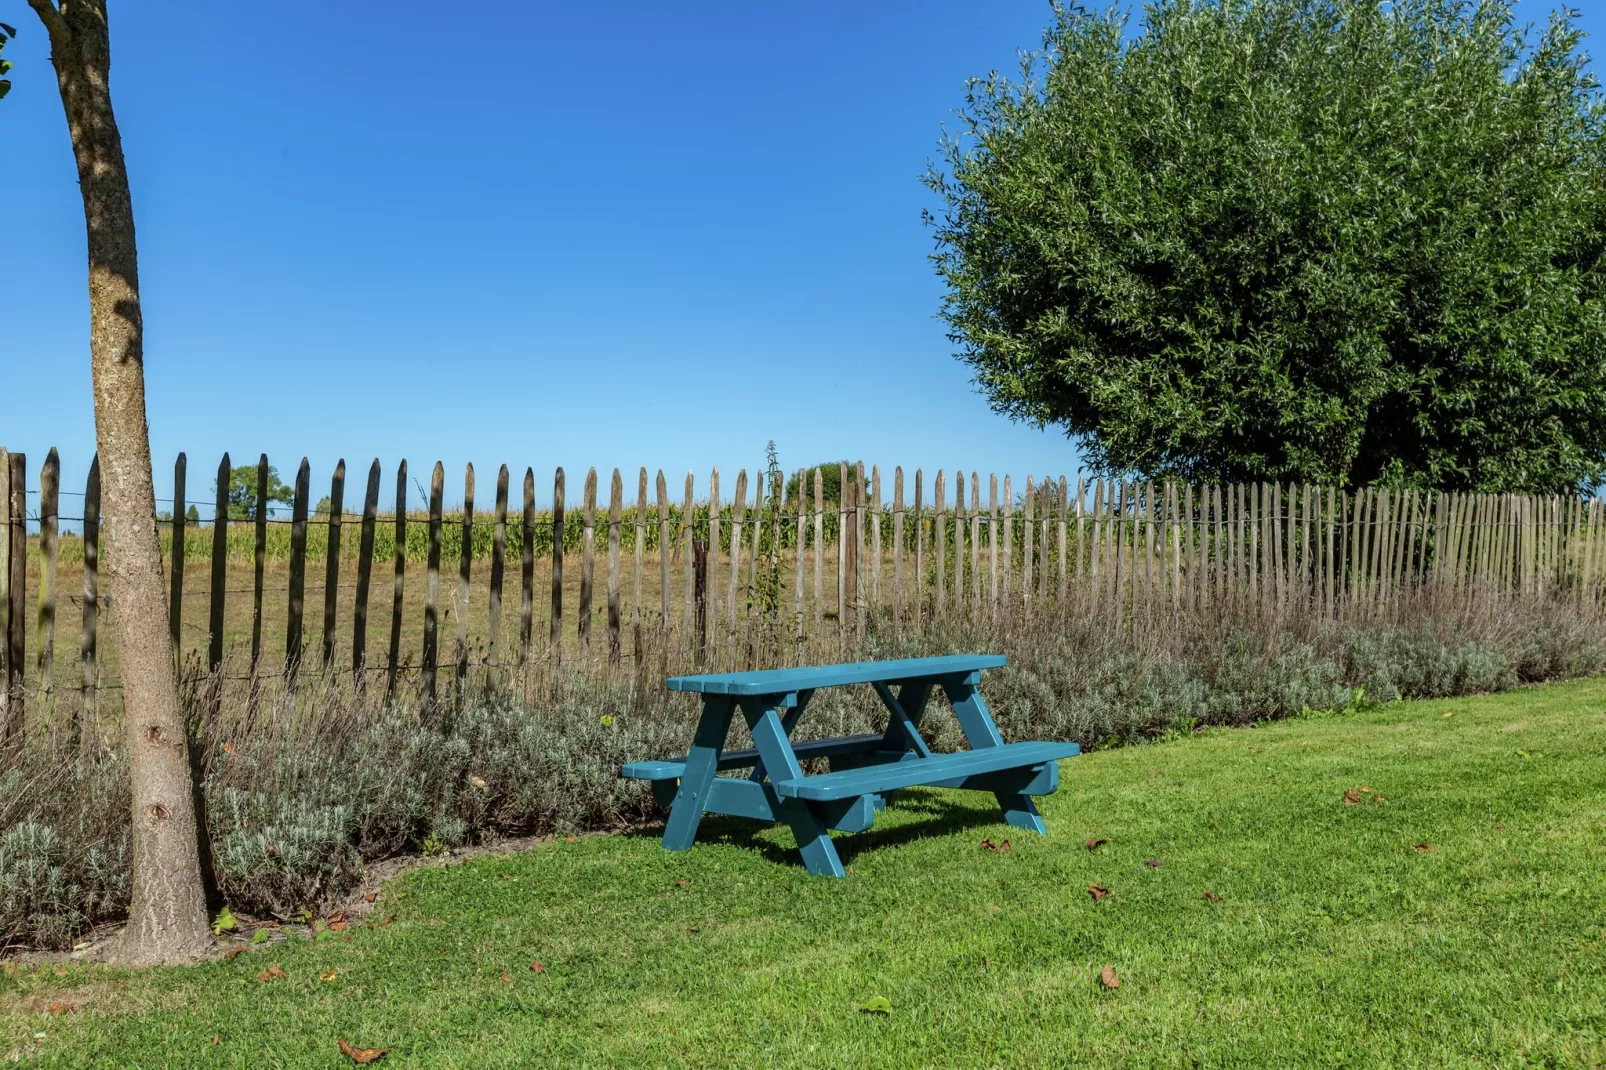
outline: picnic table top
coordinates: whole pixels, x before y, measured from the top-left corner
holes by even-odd
[[[953,676],[1005,666],[1007,659],[1002,655],[948,655],[935,657],[890,660],[752,671],[672,677],[665,682],[668,690],[739,696],[775,695],[833,686]]]

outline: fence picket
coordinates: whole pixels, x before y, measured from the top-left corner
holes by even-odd
[[[98,454],[93,457],[86,483],[83,512],[83,594],[80,657],[81,681],[81,700],[76,732],[80,753],[87,757],[94,753],[96,741],[98,667],[97,663],[98,619],[98,557],[101,502],[101,478]],[[0,466],[5,455],[0,450]]]
[[[582,661],[588,657],[593,610],[593,592],[595,557],[595,542],[597,478],[595,467],[590,467],[583,488],[582,515],[582,549],[579,601],[577,615],[577,631]]]
[[[327,671],[333,661],[338,599],[338,581],[340,565],[340,540],[345,474],[345,464],[342,457],[338,462],[332,477],[328,521],[328,539],[326,549],[326,573],[324,591],[324,605],[321,667]]]
[[[506,464],[501,464],[498,471],[493,510],[493,531],[488,600],[488,623],[487,662],[493,674],[499,667],[499,660],[502,649],[501,641],[504,581],[506,561],[506,543],[510,474]]]
[[[40,584],[37,608],[37,687],[41,694],[47,694],[53,689],[54,635],[56,604],[56,581],[58,562],[58,545],[60,464],[57,449],[51,447],[40,473]]]
[[[946,492],[946,474],[944,469],[938,468],[934,479],[932,511],[932,549],[934,568],[934,613],[938,621],[944,620],[946,616],[946,556],[945,552],[946,534],[945,506]]]
[[[173,504],[171,527],[169,609],[170,641],[178,664],[182,665],[181,639],[183,599],[187,542],[185,537],[187,504],[186,499],[187,457],[182,450],[177,456],[174,467]]]
[[[229,518],[228,488],[231,466],[229,455],[224,453],[217,471],[217,489],[214,510],[212,556],[210,577],[207,669],[214,676],[220,672],[223,660],[223,651],[227,570],[227,533]],[[305,496],[303,492],[305,465],[303,461],[303,471],[297,475],[298,500],[302,506],[301,552],[305,553]],[[213,706],[221,696],[217,693],[218,680],[211,682]],[[174,624],[178,624],[178,611],[174,610]]]
[[[458,589],[455,604],[455,643],[454,702],[460,707],[465,698],[469,659],[467,625],[472,562],[473,522],[475,491],[475,474],[473,466],[470,462],[465,468],[463,507],[461,521],[461,540]]]
[[[730,548],[729,555],[729,581],[727,595],[727,606],[725,616],[730,634],[735,635],[738,593],[742,555],[742,537],[744,528],[746,507],[747,473],[745,468],[738,471],[732,505]]]
[[[304,456],[299,467],[296,479],[292,509],[291,555],[289,573],[290,588],[286,640],[286,676],[293,680],[298,673],[304,645],[303,636],[307,518],[310,471],[308,461]],[[214,598],[213,617],[220,626],[222,617],[221,609]],[[223,515],[214,520],[215,527],[226,522],[226,509]]]
[[[536,511],[533,466],[527,466],[522,485],[523,501],[520,555],[521,579],[521,601],[518,661],[521,666],[528,663],[533,637],[535,515]]]
[[[621,603],[620,556],[623,488],[621,471],[614,467],[610,485],[608,520],[607,607],[608,657],[610,664],[617,664],[621,657]]]
[[[554,499],[552,529],[552,565],[550,587],[550,615],[548,640],[550,656],[554,665],[561,664],[562,656],[563,600],[565,523],[565,470],[560,466],[555,469],[554,480]],[[688,475],[688,497],[690,493],[690,479]]]
[[[264,452],[259,457],[255,496],[253,504],[254,541],[253,564],[252,639],[250,673],[253,679],[252,694],[256,692],[256,679],[259,671],[262,645],[263,604],[265,589],[265,569],[267,530],[267,488],[269,464]]]
[[[444,484],[444,466],[437,460],[432,471],[428,507],[428,551],[427,555],[425,621],[421,663],[422,690],[426,704],[432,707],[437,697],[439,584],[442,547],[442,503]]]
[[[400,647],[405,583],[407,503],[408,484],[407,477],[407,460],[401,459],[397,466],[394,516],[394,559],[391,618],[387,653],[386,676],[386,698],[394,697],[400,664]],[[265,522],[260,519],[262,514],[259,509],[258,592],[258,606],[260,612],[261,572],[261,541],[260,534]],[[265,454],[261,466],[266,467]]]
[[[366,669],[366,638],[373,555],[376,535],[377,507],[381,476],[380,462],[376,457],[371,464],[365,489],[359,546],[358,571],[353,617],[352,660],[355,684],[360,688],[364,686]]]

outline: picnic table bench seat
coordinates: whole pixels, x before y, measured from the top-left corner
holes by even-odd
[[[1041,833],[1046,829],[1030,798],[1058,790],[1060,760],[1080,753],[1077,744],[1039,741],[1004,743],[979,691],[980,672],[1006,664],[999,655],[946,656],[669,678],[668,689],[701,693],[704,707],[690,750],[683,758],[632,762],[621,767],[620,776],[651,782],[655,797],[671,808],[662,841],[668,850],[690,849],[705,811],[789,824],[810,874],[841,876],[845,873],[829,834],[830,830],[853,832],[867,830],[891,793],[917,785],[988,791],[997,798],[1007,824]],[[891,716],[885,732],[793,743],[790,735],[819,688],[869,683]],[[931,693],[942,688],[970,747],[968,751],[933,754],[918,729]],[[735,711],[744,715],[756,746],[727,752],[723,746]],[[806,775],[800,763],[815,758],[829,759],[830,772]],[[749,768],[746,779],[716,775]]]

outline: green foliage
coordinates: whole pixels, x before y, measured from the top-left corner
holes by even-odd
[[[257,465],[231,467],[228,490],[229,516],[231,520],[254,519],[256,511],[258,476]],[[289,506],[293,504],[294,489],[283,483],[275,466],[269,465],[267,475],[267,489],[266,498],[270,515],[275,505]]]
[[[1606,270],[1606,109],[1567,12],[1531,41],[1514,23],[1509,0],[1155,0],[1145,8],[1142,32],[1126,38],[1124,14],[1059,7],[1040,52],[1025,59],[1019,80],[996,75],[970,84],[960,137],[948,137],[927,182],[944,200],[933,261],[950,288],[943,307],[952,337],[996,411],[1033,423],[1062,425],[1100,469],[1217,480],[1290,479],[1353,485],[1377,481],[1446,488],[1556,492],[1596,484],[1606,471]]]
[[[836,503],[841,501],[841,480],[842,468],[846,468],[851,487],[856,476],[856,463],[851,461],[827,462],[805,467],[806,479],[805,489],[808,501],[812,507],[813,499],[813,473],[817,468],[821,474],[822,502]],[[796,501],[798,494],[798,479],[795,473],[787,479],[785,493],[787,501]]]
[[[0,53],[3,53],[5,44],[12,38],[16,36],[16,28],[4,23],[0,23]],[[12,83],[8,78],[0,77],[0,99],[4,98],[10,91]],[[4,75],[9,72],[13,65],[10,61],[6,60],[0,54],[0,75]]]

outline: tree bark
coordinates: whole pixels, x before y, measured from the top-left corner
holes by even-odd
[[[185,726],[178,696],[155,508],[143,375],[142,330],[133,211],[124,160],[109,89],[110,60],[106,0],[33,0],[28,0],[47,30],[80,181],[87,226],[92,375],[108,582],[114,598],[113,622],[120,650],[132,787],[132,877],[130,918],[114,956],[131,964],[190,962],[206,952],[211,943],[198,856],[197,827]]]

